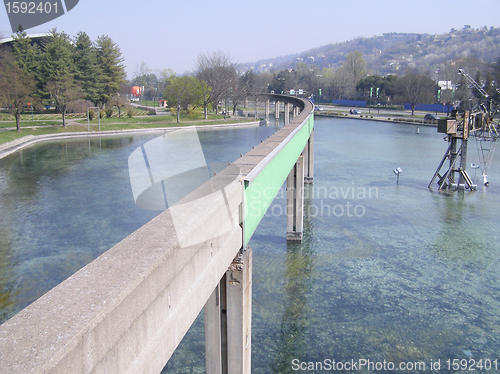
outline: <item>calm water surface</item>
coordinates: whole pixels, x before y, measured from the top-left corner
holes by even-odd
[[[39,144],[0,160],[0,323],[9,318],[154,217],[158,212],[141,210],[135,205],[130,185],[128,166],[128,157],[138,147],[160,135],[161,134],[116,138],[84,139]],[[214,130],[199,130],[198,134],[206,160],[209,165],[231,162],[277,130],[274,126]]]
[[[307,188],[304,240],[301,244],[286,244],[285,194],[279,194],[250,242],[253,252],[253,288],[252,373],[294,373],[292,360],[318,362],[326,360],[345,361],[365,359],[374,362],[426,362],[426,372],[431,372],[429,364],[441,359],[441,372],[449,372],[444,366],[447,359],[500,360],[500,222],[500,156],[496,155],[489,174],[490,187],[471,192],[446,194],[428,190],[427,185],[448,146],[434,128],[422,127],[418,136],[413,126],[345,119],[315,119],[315,183]],[[0,283],[3,321],[153,217],[154,213],[135,208],[128,180],[127,159],[133,150],[154,136],[127,138],[77,141],[38,146],[0,161]],[[231,162],[276,129],[261,127],[256,129],[211,131],[200,137],[207,162]],[[204,373],[203,318],[202,313],[166,367],[163,373]],[[474,144],[471,140],[468,163],[478,163]],[[392,170],[397,167],[403,168],[398,185]],[[470,169],[470,176],[480,183],[480,173]]]
[[[253,252],[252,373],[296,373],[291,361],[295,359],[306,362],[365,360],[400,363],[425,362],[427,374],[431,363],[441,359],[441,373],[461,371],[448,371],[444,361],[456,359],[479,360],[500,360],[500,156],[496,155],[490,172],[491,184],[487,189],[480,186],[476,192],[446,194],[428,190],[427,186],[448,146],[434,128],[422,127],[418,136],[414,126],[336,119],[315,119],[315,176],[306,201],[305,238],[301,244],[286,244],[286,218],[281,214],[286,203],[283,194],[276,199],[250,242]],[[164,373],[204,373],[203,323],[201,315],[165,369]],[[471,140],[468,163],[478,163],[475,143]],[[392,170],[397,167],[403,168],[398,186]],[[479,183],[482,177],[472,169],[469,174]],[[385,372],[365,369],[358,372]]]

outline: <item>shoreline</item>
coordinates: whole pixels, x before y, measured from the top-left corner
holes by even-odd
[[[73,138],[93,138],[91,137],[130,135],[145,133],[164,133],[176,130],[188,128],[192,126],[158,127],[159,128],[138,129],[110,130],[107,131],[94,132],[73,132],[52,134],[36,135],[28,135],[11,141],[6,143],[0,144],[0,159],[1,159],[17,151],[35,144],[43,142],[62,140]],[[249,122],[228,124],[216,124],[194,125],[193,126],[204,130],[213,129],[221,129],[231,127],[243,127],[260,126],[261,121],[253,121]]]
[[[365,116],[355,115],[336,114],[330,113],[319,113],[315,112],[315,116],[319,117],[336,118],[352,119],[373,121],[399,124],[410,125],[426,126],[431,127],[437,127],[437,123],[435,124],[431,123],[427,123],[422,119],[413,119],[404,117],[384,118],[374,116],[373,118]]]

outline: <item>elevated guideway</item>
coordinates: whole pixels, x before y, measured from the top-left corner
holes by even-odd
[[[312,103],[306,100],[278,95],[266,95],[266,118],[273,100],[277,109],[284,103],[285,113],[285,126],[204,184],[103,254],[0,326],[0,373],[159,373],[167,362],[201,310],[205,309],[205,326],[207,373],[251,373],[251,251],[248,247],[249,240],[283,183],[287,180],[287,240],[301,240],[303,228],[303,185],[313,180],[313,145],[314,123]]]

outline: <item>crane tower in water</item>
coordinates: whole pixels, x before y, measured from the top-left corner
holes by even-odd
[[[488,185],[488,169],[491,162],[497,141],[500,136],[500,126],[498,118],[500,107],[483,88],[468,75],[463,69],[458,70],[469,83],[469,87],[474,88],[481,96],[481,101],[469,111],[453,111],[450,117],[438,121],[438,132],[447,134],[448,148],[439,165],[428,187],[431,188],[437,178],[438,190],[447,189],[467,189],[474,190],[478,187],[473,183],[466,170],[467,160],[467,149],[469,137],[473,136],[476,142],[484,186]]]

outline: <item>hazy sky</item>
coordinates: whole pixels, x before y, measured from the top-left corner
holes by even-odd
[[[83,30],[94,40],[100,35],[109,35],[121,48],[129,78],[133,77],[142,61],[152,70],[171,69],[178,73],[196,70],[196,57],[203,52],[221,50],[229,54],[235,63],[253,62],[260,59],[288,55],[327,44],[346,41],[358,37],[369,37],[390,32],[410,32],[436,34],[447,32],[452,28],[459,29],[468,24],[475,28],[486,27],[500,27],[500,0],[347,0],[343,1],[331,0],[256,0],[244,2],[240,0],[187,0],[165,1],[156,0],[142,1],[123,0],[119,1],[81,0],[74,9],[55,20],[27,31],[29,33],[46,32],[55,27],[71,35]],[[4,37],[12,35],[5,8],[0,10],[0,32]]]

